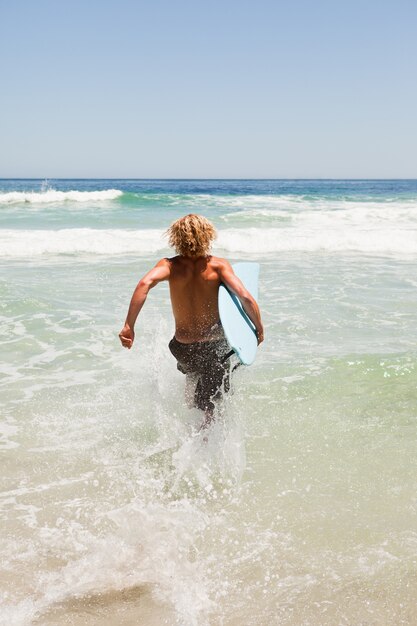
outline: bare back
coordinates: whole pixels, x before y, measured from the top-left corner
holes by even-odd
[[[195,257],[176,256],[162,259],[148,272],[141,278],[134,291],[130,302],[125,324],[119,335],[122,345],[128,349],[132,347],[135,335],[134,328],[137,317],[145,302],[150,289],[162,281],[169,280],[172,307],[176,325],[175,336],[180,343],[190,343],[223,339],[224,335],[219,321],[218,300],[218,290],[222,281],[229,290],[239,298],[243,308],[254,325],[259,343],[263,342],[263,328],[258,305],[238,277],[234,274],[233,269],[225,259],[213,256]]]
[[[219,322],[218,299],[218,292],[220,284],[219,268],[222,260],[212,256],[206,257],[200,257],[195,259],[181,256],[177,256],[170,259],[170,271],[169,282],[172,308],[176,325],[175,336],[179,342],[186,343],[217,339],[221,337],[221,330],[215,327]]]

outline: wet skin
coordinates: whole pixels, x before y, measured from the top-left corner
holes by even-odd
[[[263,342],[263,327],[257,303],[236,275],[228,262],[224,259],[212,256],[202,257],[191,257],[177,256],[161,259],[139,282],[132,296],[124,327],[119,334],[120,341],[124,347],[130,349],[134,341],[134,324],[150,290],[161,281],[169,281],[172,308],[175,321],[175,338],[184,344],[217,339],[221,337],[217,329],[212,328],[219,322],[218,301],[218,290],[221,283],[225,284],[240,300],[245,311],[255,326],[259,343]]]

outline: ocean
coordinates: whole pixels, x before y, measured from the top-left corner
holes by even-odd
[[[0,512],[1,516],[0,623],[5,625],[196,626],[347,626],[417,625],[417,180],[58,180],[0,180],[1,400],[0,435]],[[159,284],[150,294],[136,326],[136,343],[131,351],[122,350],[118,339],[132,291],[141,276],[160,258],[170,254],[164,232],[172,221],[192,211],[206,215],[219,230],[213,252],[232,261],[253,260],[260,262],[260,303],[266,336],[254,364],[236,371],[232,390],[205,441],[198,429],[202,415],[184,403],[184,379],[167,347],[174,332],[167,285]]]

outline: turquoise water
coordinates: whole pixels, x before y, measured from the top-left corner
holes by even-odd
[[[417,401],[417,181],[4,181],[0,181],[0,279],[2,336],[0,441],[2,462],[0,504],[2,521],[1,618],[5,624],[130,624],[198,626],[412,624],[417,623],[417,474],[415,470]],[[133,288],[142,274],[160,257],[169,253],[163,233],[170,222],[187,212],[201,212],[214,221],[219,233],[214,252],[231,260],[255,259],[261,263],[260,303],[267,335],[254,365],[236,373],[233,393],[205,443],[196,432],[202,416],[184,406],[183,379],[166,347],[173,332],[167,286],[162,284],[153,290],[139,319],[135,349],[122,351],[117,338]]]

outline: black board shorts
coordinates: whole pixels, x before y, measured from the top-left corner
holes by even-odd
[[[228,392],[230,388],[230,373],[231,367],[229,358],[231,349],[226,339],[215,340],[191,343],[181,343],[174,336],[169,345],[169,349],[177,361],[177,369],[188,376],[194,376],[197,380],[193,397],[193,406],[205,411],[214,409],[214,401],[219,400],[224,392]]]

